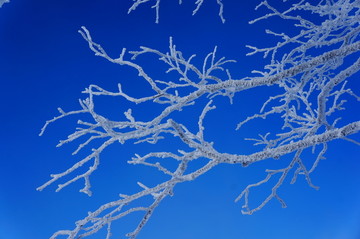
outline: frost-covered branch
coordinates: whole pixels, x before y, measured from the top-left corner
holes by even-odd
[[[295,33],[276,33],[269,29],[265,32],[281,39],[275,46],[260,48],[251,46],[252,51],[249,55],[261,53],[266,57],[270,56],[270,62],[261,70],[255,70],[249,76],[242,78],[235,78],[228,67],[236,61],[218,57],[218,47],[202,58],[201,63],[194,63],[196,55],[186,57],[176,46],[170,37],[168,52],[142,46],[138,51],[127,51],[124,47],[118,58],[110,57],[102,46],[94,41],[89,31],[83,26],[79,32],[88,44],[92,52],[112,63],[135,70],[144,83],[150,85],[151,91],[135,97],[123,90],[120,83],[116,91],[110,91],[96,85],[91,85],[82,92],[88,96],[85,100],[80,100],[80,110],[66,112],[59,108],[60,115],[46,122],[40,134],[53,122],[68,116],[79,115],[90,115],[90,120],[78,120],[79,127],[65,139],[59,142],[59,146],[81,138],[84,142],[79,144],[73,155],[93,145],[97,145],[88,155],[63,172],[51,175],[51,179],[37,189],[42,190],[55,182],[63,180],[65,176],[73,177],[58,185],[57,191],[80,179],[84,181],[84,187],[80,191],[90,195],[90,176],[97,168],[101,160],[101,153],[110,145],[116,143],[156,144],[162,141],[172,142],[176,140],[178,147],[177,151],[165,148],[160,152],[149,152],[144,155],[137,154],[127,163],[147,166],[164,175],[167,179],[157,184],[137,182],[141,189],[137,193],[130,195],[121,194],[120,198],[103,205],[83,219],[78,221],[74,229],[58,231],[51,238],[56,238],[61,235],[66,235],[70,238],[82,238],[95,233],[106,226],[110,238],[112,222],[135,212],[143,212],[143,216],[134,231],[126,235],[130,238],[135,238],[139,233],[163,199],[174,194],[174,187],[180,183],[194,180],[220,164],[237,164],[248,166],[260,161],[272,158],[285,161],[291,158],[285,168],[266,170],[265,178],[246,187],[235,200],[244,200],[243,214],[251,214],[261,209],[272,199],[276,199],[285,207],[285,202],[277,191],[289,176],[294,184],[301,174],[311,187],[318,188],[312,183],[311,175],[324,157],[332,141],[341,139],[360,144],[350,137],[360,131],[360,119],[352,122],[342,121],[341,116],[346,109],[346,100],[359,101],[358,91],[349,88],[348,83],[354,80],[360,69],[360,2],[351,0],[306,2],[302,0],[294,4],[284,11],[279,11],[265,0],[258,7],[266,7],[270,13],[256,19],[252,23],[272,17],[279,17],[285,20],[294,22]],[[239,95],[248,90],[269,86],[278,88],[259,108],[259,112],[252,115],[244,115],[235,129],[241,130],[258,118],[265,120],[269,117],[277,117],[281,126],[277,131],[261,133],[259,138],[249,137],[244,139],[255,141],[254,153],[248,154],[221,152],[216,146],[216,142],[208,141],[207,130],[212,126],[206,125],[207,118],[216,113],[218,98],[223,97],[229,98],[231,103]],[[121,120],[114,120],[100,114],[95,105],[95,99],[100,96],[116,97],[121,101],[133,103],[134,107],[125,111]],[[252,189],[269,183],[273,177],[278,177],[269,194],[257,207],[251,208],[249,202]],[[154,57],[166,66],[165,77],[153,76],[146,67],[137,63],[138,58]],[[139,109],[143,104],[152,104],[158,111],[146,119],[138,115]],[[206,159],[204,164],[190,170],[188,164],[192,162]],[[76,173],[89,162],[93,163],[85,173]],[[135,1],[130,11],[149,0]],[[183,111],[193,108],[196,113],[184,116]],[[204,1],[196,1],[195,14]],[[143,198],[151,198],[150,205],[143,202]],[[176,167],[169,167],[165,161],[171,161]],[[312,151],[313,157],[306,156],[305,151]],[[154,6],[158,13],[160,0]],[[132,206],[140,200],[143,206]],[[222,7],[221,0],[217,3]]]
[[[160,4],[161,0],[133,0],[134,3],[132,5],[129,9],[128,12],[128,14],[133,11],[137,9],[137,7],[144,3],[151,2],[155,2],[154,5],[151,6],[151,8],[154,8],[156,13],[156,18],[155,22],[158,23],[159,23],[160,15],[159,17],[160,9]],[[224,6],[222,2],[222,0],[216,0],[216,1],[219,6],[219,16],[222,22],[225,23],[225,19],[223,16],[223,10]],[[196,6],[192,13],[192,15],[195,15],[199,10],[203,4],[205,0],[196,0],[195,4]],[[179,0],[179,5],[183,4],[182,3],[182,0]]]
[[[4,3],[8,3],[11,1],[7,0],[0,0],[0,9]]]
[[[248,194],[251,187],[258,186],[266,182],[275,174],[282,173],[282,175],[278,182],[274,187],[272,193],[257,209],[242,212],[246,214],[250,214],[262,208],[273,197],[277,198],[284,206],[286,205],[280,197],[276,193],[276,189],[280,187],[288,173],[294,166],[296,162],[304,169],[300,159],[298,158],[302,150],[308,147],[321,144],[356,133],[360,130],[360,120],[341,128],[332,130],[328,132],[308,138],[308,139],[284,146],[279,147],[269,151],[256,153],[249,155],[233,155],[207,150],[206,147],[189,153],[181,152],[182,155],[177,155],[170,153],[161,152],[157,153],[151,153],[142,157],[138,155],[129,162],[135,164],[143,164],[148,158],[173,158],[180,162],[175,171],[170,173],[166,170],[167,174],[172,175],[169,180],[154,187],[150,188],[138,182],[138,185],[144,190],[132,195],[120,195],[121,199],[103,205],[98,209],[76,223],[76,228],[72,230],[64,230],[56,232],[51,238],[55,238],[59,235],[68,235],[69,239],[79,238],[79,236],[83,237],[94,234],[106,225],[111,225],[112,222],[133,212],[144,211],[145,214],[136,229],[132,233],[126,234],[130,238],[135,238],[146,223],[154,210],[166,196],[172,196],[175,185],[184,182],[194,180],[208,171],[217,165],[223,163],[237,163],[248,162],[250,163],[284,155],[297,151],[293,160],[287,168],[276,170],[267,170],[268,174],[266,179],[258,183],[250,185],[243,192],[236,200],[244,196],[246,198],[244,207],[248,210]],[[209,158],[209,162],[205,165],[194,171],[186,174],[187,164],[191,161],[201,157],[205,157]],[[150,206],[138,207],[131,208],[131,204],[133,202],[141,198],[151,196],[154,201]],[[190,140],[186,134],[180,129],[175,126],[179,132],[184,141]],[[309,177],[308,182],[314,188]],[[130,207],[125,211],[124,207]],[[108,213],[103,213],[106,211],[111,211]],[[156,165],[161,166],[158,162]]]

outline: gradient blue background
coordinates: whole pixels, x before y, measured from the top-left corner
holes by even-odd
[[[165,1],[161,2],[160,23],[154,24],[155,15],[149,4],[128,15],[127,10],[131,4],[130,0],[55,1],[35,0],[15,0],[0,9],[0,77],[1,85],[0,102],[1,106],[0,183],[0,239],[45,239],[60,229],[72,229],[75,221],[82,218],[102,204],[118,198],[118,193],[130,194],[138,191],[137,180],[151,185],[162,179],[155,170],[125,164],[134,153],[145,154],[152,146],[113,145],[103,153],[101,166],[92,178],[94,195],[90,197],[78,192],[83,182],[76,183],[58,193],[54,192],[55,184],[40,192],[34,189],[49,179],[49,174],[63,171],[88,151],[76,156],[70,156],[76,145],[72,144],[59,148],[54,148],[58,141],[74,131],[77,117],[68,118],[51,125],[43,137],[37,136],[45,121],[57,115],[57,106],[67,110],[78,109],[77,99],[85,97],[80,92],[90,84],[98,84],[106,89],[115,90],[118,82],[122,82],[124,89],[133,94],[147,94],[147,86],[137,79],[135,72],[110,63],[99,57],[95,57],[77,31],[83,24],[90,30],[95,41],[102,44],[111,56],[117,57],[123,47],[136,51],[141,44],[167,51],[169,36],[173,36],[175,44],[188,56],[195,53],[202,58],[218,44],[218,55],[239,61],[232,67],[233,77],[238,78],[248,75],[251,70],[261,68],[265,62],[261,56],[245,57],[247,50],[244,45],[268,46],[275,42],[273,38],[264,36],[264,28],[281,29],[287,26],[276,19],[250,26],[246,23],[263,12],[252,11],[259,1],[225,1],[224,17],[228,20],[223,25],[218,17],[216,1],[207,0],[197,15],[191,16],[194,1],[188,1],[179,7],[176,1]],[[327,157],[313,174],[313,183],[321,187],[319,191],[309,188],[302,177],[292,186],[288,179],[279,192],[289,207],[283,210],[279,203],[273,200],[265,208],[251,216],[240,214],[242,204],[232,202],[246,185],[262,180],[265,169],[285,166],[289,159],[262,162],[247,168],[230,165],[221,165],[195,181],[176,186],[174,197],[165,199],[155,212],[150,221],[139,235],[138,239],[263,239],[360,239],[360,176],[359,147],[344,141],[330,142]],[[226,99],[219,99],[217,110],[209,114],[208,126],[223,121],[218,126],[209,128],[208,139],[220,141],[215,145],[220,151],[239,152],[245,153],[253,150],[249,144],[240,144],[236,138],[255,136],[250,127],[238,132],[232,132],[236,125],[246,114],[255,113],[272,88],[264,88],[257,91],[244,92],[235,98],[236,102],[231,107]],[[135,228],[140,215],[133,215],[113,224],[113,238],[125,238],[124,234]],[[129,107],[113,100],[103,105],[104,111],[120,114]],[[344,121],[359,120],[359,107],[349,102]],[[252,196],[252,207],[258,204],[269,191],[269,185],[257,190]],[[263,132],[271,131],[273,122],[256,121],[253,127]],[[152,61],[139,59],[147,68],[156,73],[157,62],[154,57]],[[105,231],[89,238],[105,238]],[[359,94],[359,82],[350,84]],[[166,145],[174,150],[178,145]],[[147,111],[138,115],[146,117]],[[191,117],[191,110],[184,115]],[[351,137],[359,140],[359,135]]]

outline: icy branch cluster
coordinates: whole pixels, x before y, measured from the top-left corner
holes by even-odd
[[[133,0],[134,3],[132,5],[129,9],[128,12],[129,13],[135,10],[140,5],[147,2],[155,2],[155,4],[150,8],[154,8],[156,12],[156,18],[155,22],[158,23],[159,23],[159,18],[160,4],[161,0],[153,0],[155,1],[147,0]],[[225,21],[225,19],[223,16],[223,5],[222,0],[216,0],[216,1],[219,6],[219,16],[221,20],[224,24]],[[192,13],[192,15],[195,15],[199,10],[203,4],[205,0],[196,0],[195,4],[196,6]],[[179,5],[182,4],[182,0],[179,0]]]
[[[128,51],[124,48],[117,59],[112,57],[97,43],[93,40],[88,30],[84,26],[79,32],[95,54],[113,63],[135,69],[140,77],[151,87],[153,93],[143,97],[134,97],[124,92],[120,83],[117,90],[113,92],[91,84],[83,93],[87,94],[87,98],[80,101],[80,110],[66,112],[59,108],[60,115],[47,122],[41,132],[52,122],[71,115],[86,114],[91,116],[92,120],[87,122],[78,120],[80,127],[66,139],[60,142],[58,146],[71,142],[77,139],[87,137],[74,153],[76,154],[91,143],[98,142],[98,146],[87,156],[62,173],[52,174],[50,180],[38,188],[38,191],[84,167],[85,163],[93,164],[86,171],[58,185],[58,191],[78,180],[84,180],[84,186],[81,191],[91,196],[90,176],[99,166],[101,153],[112,143],[145,143],[156,144],[161,140],[170,140],[175,137],[181,140],[183,147],[176,152],[169,151],[153,152],[143,155],[136,155],[127,163],[152,167],[167,176],[168,180],[154,186],[148,186],[139,181],[140,192],[130,195],[120,194],[120,198],[103,205],[83,219],[77,221],[74,229],[57,231],[51,238],[65,235],[69,238],[82,238],[93,234],[106,226],[110,239],[112,222],[134,212],[140,211],[144,213],[138,225],[127,237],[136,238],[156,208],[165,197],[173,195],[174,187],[180,183],[193,180],[220,164],[240,164],[245,166],[271,158],[279,159],[288,154],[292,159],[285,168],[267,170],[263,180],[248,186],[237,196],[236,201],[243,200],[243,214],[251,214],[261,209],[272,199],[277,199],[284,208],[285,203],[277,191],[286,178],[290,177],[293,184],[301,174],[312,188],[318,188],[311,182],[311,174],[324,157],[330,141],[338,139],[347,140],[358,145],[359,143],[348,137],[360,131],[360,121],[354,121],[344,125],[335,115],[345,109],[345,96],[359,101],[360,97],[347,86],[348,82],[355,79],[354,74],[360,70],[360,1],[348,0],[305,1],[300,0],[285,11],[279,11],[265,0],[256,8],[265,7],[269,13],[250,22],[250,24],[273,17],[278,17],[293,22],[297,33],[287,34],[266,30],[266,32],[280,39],[275,46],[264,48],[249,46],[251,51],[250,55],[260,53],[271,60],[261,71],[254,71],[252,76],[236,79],[226,67],[235,61],[217,57],[217,47],[205,57],[200,65],[194,63],[195,54],[187,58],[176,47],[171,38],[168,51],[164,52],[147,47],[142,47],[137,51]],[[258,114],[251,115],[239,122],[236,129],[240,131],[243,125],[257,118],[265,119],[270,116],[277,116],[283,127],[279,132],[266,132],[255,140],[255,145],[265,145],[260,150],[248,155],[234,154],[218,151],[212,142],[207,141],[204,121],[210,111],[216,112],[215,99],[219,97],[228,97],[231,103],[235,94],[261,86],[277,86],[282,92],[272,96],[263,104]],[[94,99],[99,96],[113,96],[138,105],[150,102],[164,109],[159,114],[147,121],[135,117],[132,108],[124,112],[124,120],[120,121],[111,120],[96,112]],[[135,60],[144,55],[154,55],[168,68],[167,72],[174,72],[178,75],[171,80],[154,80]],[[249,203],[251,189],[267,183],[276,174],[277,180],[266,198],[256,208],[250,208]],[[196,117],[197,125],[195,129],[173,116],[182,110],[195,105],[202,105],[202,109]],[[307,167],[303,160],[303,152],[312,147],[314,157],[312,167]],[[132,202],[146,197],[152,198],[152,204],[139,207],[132,206]],[[201,159],[207,159],[206,163],[195,170],[189,171],[187,167],[189,163]],[[174,171],[166,167],[163,162],[171,159],[178,163]],[[137,0],[129,11],[133,10],[139,5],[150,0]],[[160,0],[157,0],[155,7],[158,11]],[[198,9],[204,1],[197,1]]]

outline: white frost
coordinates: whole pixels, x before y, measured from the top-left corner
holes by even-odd
[[[98,168],[101,153],[111,144],[119,142],[123,144],[128,142],[156,144],[160,140],[179,139],[182,143],[176,152],[165,149],[161,152],[149,152],[144,155],[136,155],[127,163],[149,166],[166,175],[167,179],[154,187],[138,181],[140,191],[132,195],[120,194],[120,199],[103,205],[83,219],[76,222],[76,229],[57,231],[51,238],[66,234],[70,238],[82,238],[95,233],[103,227],[107,227],[109,237],[113,221],[138,211],[143,211],[144,215],[133,232],[126,235],[131,239],[135,239],[162,200],[173,193],[174,187],[183,182],[194,180],[220,164],[239,164],[245,166],[271,158],[279,159],[286,154],[293,158],[285,168],[266,170],[264,180],[248,185],[239,195],[235,201],[243,200],[243,214],[251,214],[261,209],[272,199],[278,200],[282,206],[287,207],[284,201],[276,192],[289,176],[293,184],[301,174],[310,187],[317,188],[311,181],[311,174],[323,159],[330,141],[341,139],[360,144],[347,137],[360,131],[360,121],[346,122],[339,126],[341,118],[332,117],[336,111],[338,116],[344,113],[344,95],[348,95],[359,101],[360,97],[347,87],[347,82],[354,80],[353,75],[360,71],[360,58],[352,57],[360,51],[360,4],[358,0],[320,1],[316,3],[300,0],[283,12],[281,12],[264,0],[257,8],[264,7],[269,13],[251,22],[251,24],[275,16],[293,21],[295,24],[291,34],[277,33],[267,29],[266,33],[279,38],[278,42],[274,46],[263,48],[248,46],[252,51],[249,55],[260,53],[271,59],[264,68],[245,78],[235,78],[227,68],[227,64],[236,62],[218,56],[216,47],[198,64],[194,63],[195,54],[186,58],[170,38],[168,51],[164,52],[148,47],[142,47],[137,51],[128,51],[124,48],[118,58],[111,58],[99,43],[94,42],[88,29],[83,26],[79,32],[94,53],[112,63],[133,68],[142,80],[152,88],[152,94],[137,98],[125,93],[119,83],[117,91],[112,92],[92,84],[82,92],[88,96],[85,100],[80,100],[80,109],[66,112],[59,108],[60,115],[46,122],[41,132],[52,122],[70,115],[86,114],[91,117],[90,121],[78,121],[79,127],[64,140],[60,141],[59,146],[85,137],[85,141],[79,145],[74,154],[98,141],[98,147],[64,172],[51,175],[51,179],[37,189],[41,190],[58,180],[66,181],[58,186],[57,191],[79,180],[84,180],[84,187],[81,191],[91,196],[90,176]],[[248,138],[263,147],[253,154],[243,155],[221,152],[206,137],[207,129],[218,125],[203,127],[208,115],[216,113],[216,98],[225,97],[235,101],[234,95],[259,86],[276,86],[280,89],[277,94],[264,101],[259,113],[243,117],[236,129],[242,130],[243,125],[257,118],[266,120],[268,116],[277,117],[283,128],[275,132],[263,132],[259,138]],[[99,96],[117,97],[134,104],[133,108],[124,112],[125,118],[119,121],[108,119],[95,111],[95,99]],[[150,54],[154,55],[168,68],[166,72],[177,73],[176,77],[164,80],[154,80],[135,59]],[[250,208],[249,204],[250,194],[253,187],[257,187],[275,181],[266,198],[257,206]],[[136,115],[136,106],[145,102],[164,109],[150,120],[139,119]],[[182,113],[182,109],[195,106],[201,108],[199,113],[181,118],[175,116]],[[132,207],[134,201],[148,196],[152,198],[152,204]],[[206,163],[189,172],[187,166],[189,162],[207,159]],[[174,170],[167,168],[163,161],[171,159],[178,164]],[[307,164],[303,163],[304,158],[303,151],[313,149],[313,158],[306,157]],[[129,11],[135,10],[137,6],[151,0],[135,0]],[[322,16],[315,22],[309,17],[309,12]],[[190,116],[195,119],[195,127],[183,119]],[[205,0],[197,0],[195,14]],[[160,0],[156,0],[154,7],[157,12],[157,21]],[[85,172],[71,178],[70,174],[77,171]],[[80,169],[92,162],[87,171]],[[222,17],[222,2],[217,0],[221,8],[220,12]],[[270,180],[274,175],[279,175],[276,180]],[[222,117],[218,117],[220,125]],[[347,64],[343,64],[345,57]]]
[[[7,0],[0,0],[0,9],[4,3],[8,3],[11,1]]]

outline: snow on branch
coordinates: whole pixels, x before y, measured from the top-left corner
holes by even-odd
[[[0,9],[4,3],[8,3],[11,1],[7,0],[0,0]]]
[[[128,10],[128,14],[137,9],[138,6],[144,3],[151,2],[155,2],[155,4],[150,8],[154,8],[156,13],[156,18],[155,22],[158,23],[159,23],[160,15],[159,17],[160,8],[160,4],[161,0],[153,0],[155,1],[149,0],[133,0],[134,3],[132,5]],[[219,6],[219,14],[218,14],[223,24],[224,22],[225,24],[225,19],[223,16],[223,10],[224,6],[222,2],[222,0],[216,0],[216,1]],[[203,4],[205,0],[196,0],[195,4],[196,6],[194,10],[193,11],[192,15],[195,15],[199,10]],[[182,3],[182,0],[179,0],[179,5],[183,4]]]
[[[113,143],[156,144],[160,141],[171,142],[175,139],[181,142],[176,152],[165,148],[159,152],[154,151],[141,155],[137,154],[127,163],[148,166],[163,174],[167,179],[156,185],[150,186],[143,182],[137,182],[140,191],[130,195],[120,194],[120,198],[103,205],[83,219],[77,221],[73,230],[61,230],[53,234],[52,239],[65,234],[69,238],[82,238],[93,234],[105,227],[110,239],[112,222],[135,212],[143,212],[143,216],[134,230],[127,234],[127,238],[136,238],[155,210],[166,196],[173,196],[175,186],[181,183],[194,180],[220,164],[239,164],[245,167],[266,159],[290,160],[285,168],[275,169],[266,169],[264,180],[248,185],[239,195],[235,201],[243,200],[243,214],[251,214],[261,209],[272,199],[278,200],[286,208],[285,200],[278,194],[278,190],[289,176],[293,184],[302,175],[310,187],[317,189],[311,179],[311,175],[325,155],[333,140],[345,140],[360,145],[351,137],[360,131],[360,119],[352,122],[342,121],[340,117],[346,109],[346,100],[360,101],[357,89],[352,90],[348,86],[360,69],[360,1],[341,0],[337,1],[318,1],[312,4],[302,0],[281,12],[264,0],[258,7],[266,7],[270,13],[256,19],[250,23],[277,17],[294,22],[294,28],[299,29],[296,34],[276,33],[269,29],[265,32],[279,38],[279,42],[275,46],[264,48],[249,46],[253,51],[248,54],[262,53],[266,57],[271,56],[263,70],[257,70],[245,78],[234,78],[227,66],[236,62],[218,56],[217,46],[199,63],[194,64],[195,54],[187,57],[178,49],[171,37],[167,52],[143,46],[137,51],[128,51],[124,48],[117,58],[109,56],[104,48],[93,40],[89,30],[83,26],[79,32],[94,53],[112,63],[134,69],[143,82],[151,87],[152,92],[139,97],[132,96],[123,90],[119,82],[117,91],[110,91],[96,85],[91,85],[83,91],[87,98],[79,101],[81,109],[67,112],[59,108],[60,115],[46,122],[41,132],[41,136],[50,123],[63,118],[76,115],[89,115],[91,120],[78,120],[79,127],[65,139],[60,141],[59,146],[79,139],[83,139],[73,154],[97,144],[88,155],[63,172],[51,175],[51,179],[37,189],[42,190],[56,182],[65,180],[57,186],[58,191],[78,180],[84,180],[84,186],[80,191],[90,196],[91,192],[90,176],[100,164],[102,152]],[[206,129],[214,126],[205,125],[207,118],[216,113],[217,98],[228,97],[232,101],[246,90],[254,89],[261,86],[277,87],[278,91],[265,100],[258,113],[244,116],[237,125],[236,130],[242,130],[245,125],[259,118],[265,120],[270,116],[277,118],[282,127],[276,132],[263,132],[259,138],[244,138],[260,145],[253,154],[238,154],[223,152],[216,148],[214,142],[208,141]],[[95,98],[100,96],[117,97],[122,101],[134,103],[134,108],[122,112],[124,116],[122,120],[109,119],[95,110]],[[157,80],[142,66],[137,63],[137,58],[154,55],[166,68],[165,73],[170,73],[166,79]],[[256,208],[251,208],[249,202],[252,189],[269,183],[274,176],[278,178],[267,197]],[[162,110],[148,121],[136,115],[138,107],[147,102]],[[207,162],[190,171],[187,164],[201,159]],[[135,10],[138,6],[151,0],[135,0],[129,11]],[[193,108],[198,113],[179,117],[186,108]],[[140,206],[133,205],[145,198],[150,198],[151,203]],[[310,12],[318,15],[320,19],[306,18],[309,14],[298,14]],[[84,173],[78,173],[88,162],[93,163]],[[172,160],[177,167],[169,168],[165,161]],[[197,0],[195,14],[204,2]],[[312,160],[305,152],[312,148]],[[160,0],[154,6],[157,12],[157,21]]]

